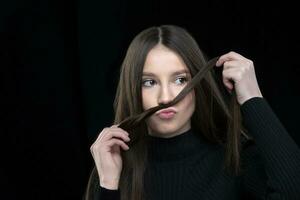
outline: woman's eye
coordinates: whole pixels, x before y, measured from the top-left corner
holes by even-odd
[[[149,80],[145,80],[142,82],[143,86],[150,87],[155,83],[155,81],[150,79]]]
[[[185,84],[183,83],[187,82],[187,78],[185,77],[178,77],[176,80],[177,83],[180,84]],[[178,83],[178,81],[179,81],[179,82]]]
[[[156,84],[155,80],[149,79],[148,80],[144,80],[142,81],[142,85],[146,87],[150,87]],[[175,84],[181,85],[188,81],[186,77],[178,77],[175,82],[177,83]]]

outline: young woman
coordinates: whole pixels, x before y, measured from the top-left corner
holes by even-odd
[[[121,68],[120,79],[114,103],[115,115],[114,125],[103,129],[90,149],[96,165],[91,174],[85,196],[87,200],[97,199],[102,200],[108,199],[121,200],[200,199],[220,200],[225,199],[300,199],[300,149],[289,135],[261,93],[255,74],[254,65],[252,61],[235,52],[229,52],[208,62],[192,36],[183,28],[172,25],[163,25],[158,27],[151,27],[143,31],[136,36],[129,47]]]

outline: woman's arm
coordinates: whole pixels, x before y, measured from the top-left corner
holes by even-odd
[[[99,189],[97,193],[96,192],[95,200],[120,200],[120,190],[112,190],[99,186]]]
[[[245,192],[256,196],[259,194],[252,194],[256,192],[260,194],[259,198],[268,199],[286,199],[293,200],[300,199],[300,151],[298,146],[290,136],[273,111],[266,100],[261,97],[255,97],[248,100],[241,105],[241,110],[243,119],[243,123],[249,132],[254,138],[257,144],[247,150],[248,162],[246,169],[246,174],[243,178],[243,185]],[[264,185],[263,180],[266,184]]]

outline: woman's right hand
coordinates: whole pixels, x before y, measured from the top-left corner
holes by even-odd
[[[95,142],[91,145],[90,150],[94,160],[98,173],[101,187],[109,189],[118,189],[119,181],[121,173],[122,168],[122,164],[121,151],[120,146],[124,150],[129,150],[128,144],[124,143],[129,141],[129,134],[124,130],[120,128],[115,125],[110,126],[112,127],[107,127],[102,130]]]

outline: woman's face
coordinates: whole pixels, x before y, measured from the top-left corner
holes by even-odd
[[[159,45],[155,47],[148,53],[143,70],[142,85],[142,89],[143,109],[146,110],[152,107],[158,106],[160,104],[165,104],[172,101],[186,85],[191,79],[190,73],[187,67],[181,58],[175,53],[164,46]],[[147,119],[146,121],[148,128],[149,134],[154,136],[166,138],[172,137],[178,135],[191,128],[191,117],[195,109],[195,94],[193,90],[178,103],[168,108],[173,109],[173,112],[167,112],[158,114],[161,110],[157,112]]]

